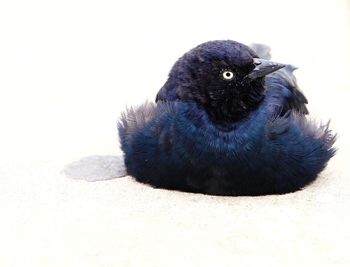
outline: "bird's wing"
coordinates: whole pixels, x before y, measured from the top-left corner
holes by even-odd
[[[138,130],[143,128],[154,116],[156,109],[156,105],[153,103],[147,102],[135,108],[128,108],[126,112],[122,113],[121,117],[118,123],[120,142],[123,150],[125,151],[126,148],[122,146],[130,141],[132,137]]]
[[[289,111],[293,110],[304,115],[309,113],[306,105],[308,102],[306,98],[299,88],[294,75],[293,72],[296,68],[291,65],[287,65],[287,66],[271,74],[266,76],[265,85],[268,94],[273,94],[275,98],[278,98],[278,104],[281,109],[281,115],[283,115]]]
[[[308,100],[301,91],[297,83],[296,78],[293,73],[296,67],[289,65],[285,65],[287,66],[271,74],[266,76],[266,86],[267,90],[274,90],[275,97],[278,95],[280,99],[281,111],[281,115],[283,115],[290,110],[294,110],[300,113],[304,114],[308,114],[308,110],[306,106]],[[271,51],[269,46],[262,44],[258,44],[254,43],[249,46],[257,53],[260,58],[267,59],[271,58],[270,50]]]

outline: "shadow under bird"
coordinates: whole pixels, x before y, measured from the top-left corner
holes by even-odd
[[[269,47],[261,45],[254,45],[250,47],[234,41],[209,41],[198,46],[183,55],[173,66],[166,82],[157,95],[155,104],[148,102],[136,108],[130,108],[122,115],[118,125],[120,139],[127,173],[141,182],[149,184],[155,187],[217,195],[252,195],[281,194],[296,191],[311,183],[324,168],[329,160],[336,153],[333,147],[335,137],[326,125],[317,125],[306,118],[308,111],[306,107],[307,100],[299,89],[293,74],[294,67],[269,61]]]

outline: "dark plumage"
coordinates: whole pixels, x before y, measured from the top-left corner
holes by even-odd
[[[131,108],[124,113],[118,125],[122,149],[128,174],[133,176],[139,181],[158,187],[184,191],[220,195],[246,195],[279,194],[296,191],[313,181],[325,167],[328,161],[335,153],[333,146],[335,139],[327,125],[319,127],[304,116],[309,113],[306,107],[307,101],[299,89],[293,74],[294,67],[275,63],[269,61],[269,47],[254,44],[253,49],[234,41],[212,41],[200,45],[188,52],[177,61],[170,72],[168,79],[157,95],[156,104],[147,103],[135,109]],[[259,58],[258,54],[266,59]]]

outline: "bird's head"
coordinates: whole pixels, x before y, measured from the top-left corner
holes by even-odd
[[[215,122],[221,124],[227,124],[245,117],[251,111],[255,109],[263,98],[264,94],[264,76],[273,72],[285,66],[284,65],[261,59],[258,56],[252,49],[245,45],[234,41],[226,40],[228,41],[212,41],[204,43],[196,47],[185,54],[176,62],[171,71],[167,82],[163,87],[170,87],[174,90],[177,99],[186,100],[194,100],[205,109],[211,119]]]

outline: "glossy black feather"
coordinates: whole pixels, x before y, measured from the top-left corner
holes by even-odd
[[[286,65],[285,67],[271,74],[266,77],[267,89],[273,84],[276,86],[280,86],[282,91],[284,92],[284,100],[281,115],[285,114],[289,110],[295,110],[303,114],[309,114],[306,104],[308,104],[308,100],[301,91],[298,85],[295,77],[293,73],[297,68],[292,65]],[[269,46],[261,44],[252,44],[251,47],[257,54],[261,58],[267,59],[271,59],[270,48]]]
[[[267,76],[247,81],[245,77],[256,68],[254,58],[258,57],[257,53],[245,45],[231,41],[212,41],[201,45],[188,52],[176,62],[170,73],[167,81],[157,95],[157,104],[147,103],[136,108],[130,108],[123,114],[118,126],[120,139],[128,174],[133,176],[139,181],[156,187],[219,195],[246,195],[279,194],[296,191],[311,183],[325,167],[328,161],[335,153],[333,146],[335,138],[327,125],[317,125],[305,117],[308,112],[306,108],[307,100],[297,86],[292,66],[288,66]],[[232,80],[224,80],[222,74],[224,70],[230,70],[233,74]]]

